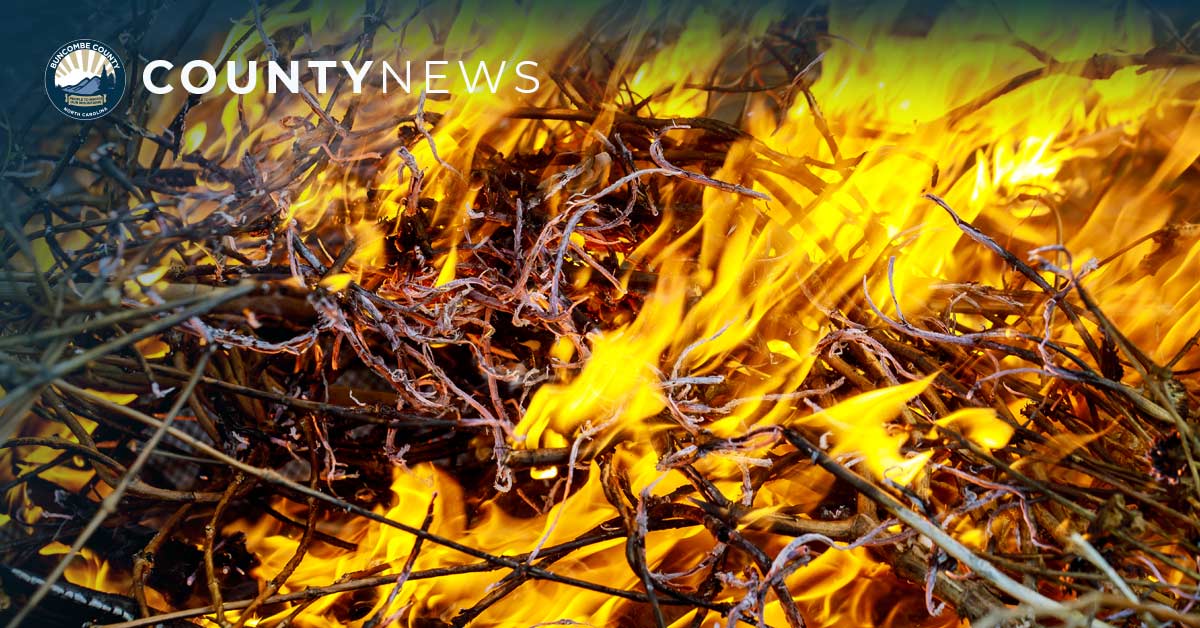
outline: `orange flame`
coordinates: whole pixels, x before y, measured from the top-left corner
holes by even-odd
[[[982,220],[1013,243],[1042,242],[1053,232],[1075,259],[1055,259],[1076,273],[1168,222],[1168,187],[1200,157],[1200,116],[1181,94],[1199,78],[1193,70],[1119,70],[1103,80],[1065,71],[1036,79],[1036,86],[996,96],[998,85],[1046,65],[1013,40],[1030,42],[1065,63],[1102,52],[1151,49],[1150,18],[1131,12],[1118,33],[1106,25],[1112,14],[1084,14],[1099,25],[1058,25],[1037,16],[954,5],[921,39],[901,35],[832,7],[828,30],[841,38],[826,50],[810,91],[820,111],[802,97],[781,112],[765,98],[748,98],[742,126],[754,139],[739,140],[713,178],[763,193],[769,201],[705,187],[699,223],[683,232],[669,203],[658,231],[625,260],[627,268],[655,273],[657,282],[636,315],[604,322],[580,347],[563,340],[553,348],[559,376],[537,390],[511,436],[513,448],[568,447],[593,441],[615,447],[614,465],[628,471],[631,494],[653,500],[689,484],[681,472],[661,469],[652,440],[667,425],[732,437],[755,427],[786,425],[827,432],[831,451],[875,476],[911,486],[928,471],[929,453],[910,455],[904,446],[919,433],[902,415],[935,380],[893,373],[896,385],[851,397],[834,393],[826,407],[798,392],[815,365],[838,311],[871,301],[896,320],[923,309],[932,284],[943,282],[1003,283],[1005,268],[969,240],[922,193],[936,192],[967,220]],[[276,209],[314,239],[355,241],[355,254],[322,286],[338,292],[378,268],[416,178],[437,204],[429,213],[441,253],[426,263],[421,280],[438,289],[458,279],[459,246],[478,198],[469,176],[484,150],[508,154],[549,144],[547,132],[506,116],[515,108],[546,104],[548,96],[479,93],[423,103],[429,141],[414,144],[412,169],[386,140],[342,141],[300,101],[216,93],[192,109],[181,147],[218,162],[255,154],[265,188],[297,174],[270,170],[287,151],[303,151],[344,167],[312,170],[311,183],[295,198],[273,196]],[[473,502],[449,472],[429,464],[395,472],[386,517],[417,527],[434,495],[433,533],[499,555],[518,555],[569,541],[623,517],[608,501],[595,462],[535,471],[533,478],[572,487],[536,516],[515,517],[497,499]],[[651,35],[636,28],[614,71],[663,118],[714,114],[707,92],[689,87],[716,75],[728,52],[767,31],[771,14],[764,10],[730,31],[716,12],[686,11],[679,37],[643,59],[631,51]],[[911,590],[865,549],[823,551],[785,580],[804,615],[814,625],[957,625],[954,616],[927,617],[918,587]],[[378,32],[373,54],[416,58],[472,53],[480,58],[566,58],[569,37],[600,17],[583,8],[535,8],[493,24],[483,2],[467,2],[442,34],[430,28]],[[1121,257],[1090,274],[1089,284],[1119,327],[1160,359],[1174,355],[1198,330],[1200,299],[1193,273],[1200,241],[1192,241],[1173,269],[1152,276],[1137,271],[1138,256]],[[331,584],[342,574],[398,572],[415,544],[411,536],[378,524],[327,515],[319,528],[357,546],[352,552],[316,543],[280,593]],[[527,626],[549,621],[618,626],[628,603],[612,596],[531,580],[483,612],[481,624]],[[407,581],[390,607],[381,593],[356,615],[400,613],[406,626],[420,626],[422,618],[449,621],[500,584],[507,572],[480,571]],[[645,541],[648,567],[686,589],[723,543],[701,526],[650,532]],[[1103,191],[1086,174],[1117,148],[1144,133],[1170,133],[1171,152],[1148,181],[1117,179]],[[555,570],[623,590],[644,586],[626,562],[624,539],[616,537],[572,552],[554,563]],[[280,7],[263,20],[268,33],[308,22],[305,46],[316,49],[361,26],[362,16],[352,9]],[[262,562],[254,575],[268,581],[291,558],[299,540],[272,519],[230,522]],[[1006,445],[1013,429],[988,410],[969,409],[933,419],[933,431],[954,430],[979,448],[996,449]],[[829,479],[815,471],[765,486],[753,508],[814,507],[831,488]],[[414,92],[360,100],[356,128],[368,128],[417,111],[418,88]],[[739,496],[745,467],[771,452],[762,447],[737,460],[697,460],[724,495]],[[317,597],[293,625],[321,626],[345,619],[344,596]],[[450,549],[427,543],[416,558],[415,573],[474,562]],[[255,24],[250,17],[237,23],[218,55],[253,56],[258,40],[238,38]],[[167,128],[184,97],[176,92],[162,101],[150,128]],[[104,588],[105,569],[100,565],[66,574],[71,582]],[[548,200],[560,212],[574,211],[595,188]],[[620,104],[613,96],[588,130],[606,133]],[[731,580],[715,601],[735,604],[750,586]],[[762,612],[770,625],[786,625],[782,604],[771,597]],[[272,625],[292,609],[272,607],[250,625]],[[377,173],[367,185],[348,173],[361,160]],[[140,287],[153,286],[167,269],[158,267],[135,278]],[[695,183],[677,179],[661,183],[666,199]],[[56,471],[59,485],[79,488],[87,478]],[[275,507],[303,520],[305,509],[281,498]],[[1066,208],[1066,197],[1094,198],[1095,208]],[[779,552],[789,539],[763,538],[764,551]],[[205,182],[214,194],[232,194],[230,183]],[[970,544],[979,532],[966,525],[954,532]],[[886,16],[900,3],[880,3],[870,9]],[[197,215],[222,211],[217,203],[200,203]],[[557,23],[557,33],[524,27]],[[691,617],[671,617],[673,627],[688,625]],[[821,126],[836,138],[836,153]],[[23,466],[45,460],[26,455]]]

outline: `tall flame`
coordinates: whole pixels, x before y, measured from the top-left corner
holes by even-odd
[[[739,123],[745,132],[710,178],[760,193],[769,200],[705,186],[697,220],[672,199],[696,195],[696,181],[652,174],[664,197],[662,224],[624,260],[619,288],[628,290],[636,272],[651,275],[655,284],[639,306],[595,324],[581,343],[559,339],[555,377],[538,388],[507,436],[511,448],[568,447],[580,462],[537,476],[557,483],[553,498],[536,516],[515,516],[500,497],[467,496],[451,471],[427,463],[395,470],[386,517],[419,528],[432,501],[432,533],[497,555],[524,556],[618,524],[624,515],[606,496],[599,467],[580,452],[612,446],[614,467],[627,473],[630,494],[649,502],[691,485],[683,472],[660,460],[656,440],[670,428],[731,438],[763,426],[802,427],[826,435],[832,452],[873,476],[915,488],[927,472],[928,454],[911,455],[904,445],[922,431],[904,415],[935,380],[890,369],[893,386],[855,396],[802,389],[819,356],[854,344],[853,330],[832,334],[842,312],[874,306],[893,320],[922,315],[937,283],[1005,284],[1006,267],[921,195],[934,192],[966,220],[985,224],[1014,250],[1028,251],[1055,238],[1074,258],[1052,250],[1040,254],[1077,274],[1176,219],[1171,188],[1200,156],[1200,116],[1185,91],[1200,78],[1194,70],[1118,67],[1100,74],[1085,63],[1098,51],[1116,57],[1154,47],[1150,17],[1139,11],[1080,11],[1080,24],[991,4],[948,6],[920,37],[895,28],[901,3],[879,2],[868,8],[831,6],[820,62],[795,79],[795,98],[783,108],[765,96],[747,96]],[[716,116],[724,101],[701,89],[744,44],[767,34],[777,10],[759,7],[731,27],[720,10],[663,5],[631,15],[630,40],[615,59],[602,110],[589,120],[537,126],[510,113],[564,96],[553,86],[536,95],[479,93],[423,102],[424,140],[403,156],[394,137],[344,135],[314,122],[304,101],[215,93],[191,109],[181,141],[184,155],[220,163],[255,154],[263,190],[300,175],[311,181],[295,199],[277,193],[272,200],[309,241],[355,241],[355,253],[326,287],[337,291],[379,269],[404,215],[426,211],[437,250],[417,273],[434,290],[461,280],[459,245],[472,245],[472,214],[485,202],[470,177],[492,155],[532,153],[555,142],[546,129],[588,136],[581,148],[597,162],[628,90],[645,98],[656,118]],[[427,24],[376,29],[371,54],[375,57],[581,60],[566,36],[605,23],[604,11],[539,3],[493,18],[487,2],[466,2],[451,15],[434,8]],[[821,550],[784,584],[811,625],[957,625],[957,617],[927,615],[919,588],[904,583],[865,548]],[[1200,297],[1194,279],[1196,239],[1156,275],[1139,271],[1140,255],[1120,256],[1092,271],[1087,283],[1120,328],[1158,360],[1171,357],[1199,330]],[[411,628],[430,618],[447,622],[504,583],[508,572],[483,570],[433,578],[417,577],[424,571],[474,562],[451,549],[426,543],[394,602],[372,593],[353,616],[399,612]],[[318,528],[356,546],[353,552],[316,542],[279,593],[332,584],[342,574],[397,573],[414,547],[414,538],[390,527],[329,513]],[[480,624],[526,626],[550,622],[625,626],[629,601],[532,579],[482,612]],[[706,562],[728,543],[702,526],[649,531],[645,543],[648,568],[681,589],[698,586]],[[266,33],[301,32],[295,50],[319,50],[362,26],[360,10],[295,4],[271,9],[262,20]],[[644,585],[628,564],[624,538],[615,536],[554,559],[555,569],[621,590]],[[830,479],[815,469],[769,482],[746,508],[748,521],[786,508],[808,516],[833,488]],[[225,532],[244,532],[262,582],[277,574],[298,547],[298,534],[266,518],[230,522]],[[773,453],[765,445],[694,463],[732,503],[742,498],[747,470]],[[1003,447],[1013,430],[990,410],[966,410],[933,420],[987,450]],[[421,95],[346,97],[358,130],[417,114]],[[1113,171],[1106,159],[1123,146],[1151,140],[1172,146],[1150,177]],[[263,50],[252,15],[236,23],[215,57],[252,58]],[[321,626],[346,619],[352,594],[316,598],[292,625]],[[208,181],[212,196],[183,211],[203,215],[238,207],[232,183]],[[581,182],[547,201],[563,221],[601,190]],[[297,173],[271,170],[297,149],[334,166]],[[163,100],[150,127],[168,128],[185,97],[177,92]],[[713,602],[736,605],[754,584],[730,580]],[[763,617],[768,625],[787,624],[782,602],[768,596]],[[278,605],[259,612],[252,625],[273,625],[293,611]],[[405,205],[414,184],[438,204],[420,210]],[[652,21],[678,24],[674,39],[653,42]],[[774,557],[790,539],[763,534],[755,539]],[[304,506],[280,498],[274,506],[297,521],[305,518]],[[583,264],[563,271],[582,286],[594,276]],[[530,302],[552,314],[559,305],[550,295],[531,295]],[[701,131],[678,127],[662,137],[694,139]],[[689,626],[692,618],[666,609],[671,626]],[[1067,323],[1054,319],[1050,335],[1070,335]],[[142,163],[153,161],[155,146],[146,143]]]

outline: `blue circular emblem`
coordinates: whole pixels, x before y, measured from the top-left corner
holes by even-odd
[[[113,48],[102,42],[90,39],[78,39],[65,44],[54,51],[47,65],[45,75],[45,90],[54,107],[68,117],[82,121],[98,119],[114,110],[123,96],[126,88],[126,72],[124,64]]]

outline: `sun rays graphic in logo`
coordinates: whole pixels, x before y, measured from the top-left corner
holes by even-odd
[[[120,101],[126,88],[126,78],[124,65],[112,48],[101,42],[89,39],[79,39],[61,46],[51,57],[46,70],[46,92],[52,103],[61,113],[77,120],[93,120],[110,113]]]

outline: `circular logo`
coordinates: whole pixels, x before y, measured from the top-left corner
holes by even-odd
[[[47,95],[55,108],[68,117],[82,121],[98,119],[114,110],[123,96],[126,88],[126,71],[122,60],[111,47],[99,41],[90,39],[78,39],[59,47],[50,57],[45,74],[45,87]]]

